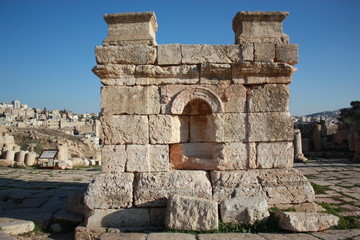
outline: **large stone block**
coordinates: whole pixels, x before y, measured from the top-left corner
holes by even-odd
[[[214,115],[215,127],[215,136],[216,142],[242,142],[245,138],[245,122],[246,114],[236,113],[225,113],[223,114],[216,114]],[[191,130],[191,125],[190,128]]]
[[[241,53],[241,60],[244,61],[250,61],[250,62],[254,61],[254,45],[252,44],[242,44],[240,45]]]
[[[294,65],[298,63],[298,45],[296,44],[277,44],[276,47],[275,61],[278,62],[282,62],[287,63],[291,65]]]
[[[157,60],[158,65],[180,65],[181,63],[182,56],[181,55],[181,45],[179,44],[162,44],[157,46],[158,57]]]
[[[92,69],[93,73],[98,76],[101,80],[101,83],[106,86],[130,85],[135,85],[135,65],[124,65],[112,64],[108,64],[106,65],[98,65]]]
[[[169,66],[164,66],[144,65],[140,65],[136,67],[136,85],[152,85],[175,84],[195,84],[199,82],[200,71],[198,65],[191,65]]]
[[[249,132],[247,141],[251,142],[274,141],[293,141],[293,120],[288,112],[268,112],[266,113],[249,113],[247,119],[249,126],[248,130]]]
[[[139,207],[165,207],[167,203],[167,198],[172,194],[177,194],[185,196],[190,196],[209,199],[212,199],[212,190],[209,177],[205,171],[172,171],[168,172],[146,173],[135,173],[134,192],[134,197],[135,205]]]
[[[254,52],[254,61],[261,62],[274,62],[275,56],[275,44],[269,43],[255,43],[254,46],[255,51]]]
[[[287,112],[289,108],[289,101],[290,95],[288,86],[283,84],[265,84],[267,85],[262,85],[249,88],[248,95],[248,112]]]
[[[126,159],[126,154],[125,145],[104,145],[102,149],[102,172],[105,173],[120,173],[125,171]]]
[[[127,145],[126,150],[127,161],[126,166],[126,172],[155,172],[168,171],[169,167],[169,149],[168,145]]]
[[[249,170],[225,171],[215,171],[211,172],[211,177],[213,189],[213,198],[219,202],[225,200],[235,197],[244,197],[256,194],[263,194],[267,199],[269,205],[291,204],[295,204],[307,202],[313,202],[315,198],[314,192],[308,180],[298,171],[294,169],[253,169]]]
[[[228,143],[224,144],[210,143],[187,143],[183,144],[174,144],[170,146],[170,164],[172,169],[204,170],[224,170],[247,169],[249,165],[249,161],[255,162],[255,144],[253,143],[248,144],[240,143]]]
[[[84,197],[84,202],[86,206],[90,209],[100,209],[119,208],[123,208],[132,206],[133,200],[133,184],[134,176],[132,173],[128,173],[106,174],[102,173],[97,176],[89,185]]]
[[[224,81],[229,81],[231,78],[231,65],[229,64],[221,64],[203,63],[205,64],[201,64],[200,79],[200,83],[203,84],[218,84]]]
[[[237,84],[221,84],[219,85],[202,85],[201,89],[211,92],[221,102],[223,109],[222,111],[228,113],[240,113],[245,112],[246,89],[243,85]],[[192,99],[199,98],[198,94],[203,94],[196,91],[192,94],[185,94],[179,95],[179,93],[186,91],[194,90],[199,88],[198,86],[184,85],[168,85],[160,87],[161,103],[161,113],[172,113],[172,106],[175,99],[182,102],[182,106],[186,106]],[[179,109],[180,113],[183,111]]]
[[[257,164],[257,168],[289,168],[293,166],[294,154],[294,150],[292,142],[265,142],[263,143],[258,143],[257,148],[256,154]]]
[[[108,86],[101,88],[101,108],[104,114],[158,114],[160,111],[160,95],[158,91],[158,87],[154,86]]]
[[[97,46],[95,49],[96,58],[97,64],[103,65],[108,64],[132,64],[137,65],[150,64],[154,64],[157,56],[156,51],[156,47],[139,44],[134,45],[118,46]]]
[[[189,116],[182,116],[160,115],[149,115],[149,135],[151,144],[166,144],[173,143],[188,142],[189,138]]]
[[[158,25],[157,25],[155,13],[153,12],[133,12],[130,13],[105,14],[104,19],[108,24],[108,34],[107,38],[103,41],[103,45],[118,45],[139,43],[151,45],[156,45],[156,33]]]
[[[312,232],[321,231],[330,228],[330,227],[338,225],[339,221],[338,217],[330,214],[324,213],[297,212],[279,212],[275,215],[279,218],[279,227],[285,230],[296,232]]]
[[[261,195],[255,195],[242,198],[233,198],[229,200],[225,200],[220,203],[220,214],[222,222],[227,223],[235,223],[233,224],[243,223],[253,225],[254,223],[263,221],[267,219],[270,215],[268,211],[268,205],[265,196]]]
[[[262,43],[289,43],[289,36],[282,32],[282,22],[287,16],[289,12],[274,12],[246,11],[242,11],[237,13],[233,20],[233,29],[235,33],[235,44]]]
[[[231,63],[240,61],[240,52],[239,45],[209,45],[203,44],[201,45],[181,45],[182,57],[182,63],[185,64],[213,63]]]
[[[132,115],[116,115],[112,116],[104,116],[102,120],[103,138],[104,144],[108,145],[127,144],[148,144],[149,142],[148,120],[148,116]]]
[[[165,225],[168,229],[181,230],[206,231],[218,229],[218,205],[216,201],[205,199],[185,196],[175,195],[171,195],[168,202],[165,220]]]
[[[130,208],[126,209],[95,209],[90,212],[85,225],[89,228],[97,228],[101,227],[106,228],[133,227],[135,228],[138,227],[145,227],[150,225],[150,220],[149,209],[145,208]]]
[[[259,62],[242,62],[240,63],[236,63],[232,64],[232,82],[236,84],[258,84],[271,83],[275,84],[277,83],[282,84],[286,84],[291,83],[291,76],[297,69],[286,63]]]

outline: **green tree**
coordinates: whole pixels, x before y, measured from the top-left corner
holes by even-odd
[[[350,108],[346,108],[340,109],[340,117],[337,119],[341,122],[347,125],[353,125],[360,124],[360,101],[353,101],[350,103],[351,107]]]

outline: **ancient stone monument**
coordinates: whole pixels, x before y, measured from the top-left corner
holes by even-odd
[[[292,120],[288,111],[289,95],[288,85],[295,70],[293,66],[298,62],[297,45],[289,43],[289,37],[282,32],[282,22],[287,16],[288,12],[238,12],[232,24],[235,35],[235,45],[208,45],[156,44],[157,21],[154,12],[107,14],[104,19],[108,24],[108,36],[103,42],[103,46],[95,47],[97,65],[92,71],[102,80],[101,97],[103,143],[102,156],[103,170],[89,186],[84,198],[88,212],[85,224],[87,228],[110,227],[133,227],[164,226],[165,219],[170,219],[166,226],[177,226],[176,217],[167,207],[169,199],[173,199],[172,206],[180,206],[182,201],[189,201],[214,209],[217,218],[217,207],[224,201],[235,199],[248,199],[255,196],[263,197],[269,206],[294,205],[313,202],[314,192],[307,179],[298,171],[292,168],[294,156],[293,141],[294,136]],[[228,202],[224,207],[237,203]],[[217,224],[213,217],[212,224]]]

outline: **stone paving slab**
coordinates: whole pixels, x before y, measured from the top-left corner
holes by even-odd
[[[308,234],[302,233],[286,233],[282,234],[274,233],[259,233],[258,235],[268,240],[317,240],[319,239],[315,237]]]

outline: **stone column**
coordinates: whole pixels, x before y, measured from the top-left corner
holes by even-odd
[[[27,151],[20,151],[16,153],[15,156],[15,166],[21,167],[25,167],[25,162],[24,164],[25,158],[25,154],[26,156]]]
[[[302,144],[301,131],[299,129],[295,129],[294,134],[294,147],[295,161],[297,161],[304,162],[308,160],[303,154],[302,151]]]
[[[313,128],[313,150],[316,151],[320,151],[322,150],[321,145],[322,141],[321,140],[321,128],[322,130],[321,124],[315,124]]]
[[[25,155],[25,159],[24,161],[26,166],[33,166],[35,164],[36,160],[36,153],[34,152],[29,152]]]
[[[15,151],[11,150],[7,150],[6,152],[5,150],[4,156],[5,154],[5,158],[3,159],[14,161],[15,155]]]
[[[60,144],[57,146],[58,152],[58,153],[56,157],[57,160],[69,160],[68,149],[67,144]]]

